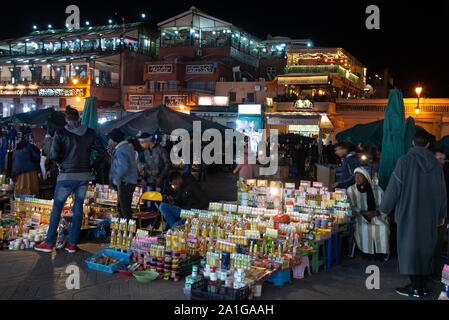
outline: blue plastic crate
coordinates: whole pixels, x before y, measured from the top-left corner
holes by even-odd
[[[117,272],[117,267],[128,265],[130,262],[130,254],[128,254],[120,252],[110,249],[106,249],[94,255],[86,260],[85,261],[90,269],[96,270],[112,274],[113,273]],[[107,266],[91,262],[90,260],[95,257],[102,255],[103,254],[111,256],[116,259],[120,259],[120,261],[115,264],[111,266]]]
[[[276,286],[282,286],[286,283],[291,283],[291,277],[290,273],[291,269],[285,269],[287,270],[278,271],[276,272],[268,278],[266,280],[267,282],[271,282],[272,283]]]

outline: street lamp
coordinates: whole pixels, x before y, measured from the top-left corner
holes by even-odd
[[[419,107],[419,103],[420,97],[422,91],[422,87],[420,86],[419,86],[415,88],[415,92],[416,92],[418,98],[417,107],[415,109],[415,113],[418,114],[419,114],[420,111]]]

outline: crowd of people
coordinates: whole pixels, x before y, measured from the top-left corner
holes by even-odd
[[[188,170],[182,174],[173,169],[167,148],[161,145],[161,135],[157,133],[151,134],[143,132],[134,137],[127,139],[121,129],[114,129],[107,136],[109,142],[106,149],[93,130],[80,123],[80,118],[77,110],[67,106],[65,112],[67,124],[64,128],[56,131],[53,136],[45,137],[52,140],[42,144],[42,154],[45,159],[56,163],[59,168],[55,190],[53,208],[46,240],[34,248],[38,251],[47,252],[52,252],[63,205],[69,196],[74,193],[73,220],[69,243],[65,249],[71,253],[76,252],[76,247],[82,220],[82,207],[89,182],[102,170],[109,167],[108,182],[117,192],[117,210],[120,217],[130,219],[133,215],[132,204],[133,194],[138,184],[142,185],[145,191],[158,191],[164,196],[164,202],[159,208],[168,226],[172,228],[184,222],[180,217],[181,208],[189,208],[204,209],[208,204],[208,199],[198,182]],[[149,202],[147,210],[152,210],[155,203]]]
[[[363,163],[347,144],[338,144],[335,149],[335,153],[342,160],[336,171],[336,183],[332,186],[346,189],[352,208],[355,244],[366,257],[388,260],[393,247],[397,253],[400,274],[409,276],[411,282],[407,286],[395,289],[398,294],[423,298],[430,294],[426,285],[429,278],[439,282],[443,265],[442,257],[449,255],[443,248],[447,240],[447,223],[449,170],[445,163],[445,153],[441,150],[429,150],[431,138],[427,132],[420,130],[415,135],[412,148],[398,160],[386,190],[382,190],[373,179],[376,174],[378,165],[371,158],[368,165]]]
[[[426,286],[429,276],[440,277],[443,262],[442,257],[447,238],[447,211],[449,207],[449,169],[446,165],[446,155],[442,150],[430,149],[431,136],[426,132],[419,129],[414,137],[413,146],[404,156],[399,159],[385,191],[378,185],[379,151],[353,146],[347,143],[327,144],[318,143],[281,145],[279,151],[291,159],[292,172],[296,179],[314,179],[314,163],[328,163],[335,168],[335,182],[331,187],[345,189],[352,207],[352,236],[349,240],[352,258],[356,247],[367,259],[389,260],[390,254],[397,255],[400,273],[410,277],[411,284],[396,290],[401,295],[423,297],[429,294]],[[160,133],[142,133],[127,139],[121,129],[114,129],[108,135],[109,143],[106,149],[93,129],[81,124],[77,110],[67,106],[65,112],[67,125],[63,128],[46,134],[40,149],[34,145],[31,129],[23,127],[18,133],[12,125],[2,129],[0,140],[0,166],[3,171],[8,171],[15,184],[15,194],[38,195],[40,181],[54,181],[54,201],[46,240],[34,248],[39,251],[52,252],[63,207],[68,197],[74,194],[73,219],[69,243],[65,250],[75,253],[83,215],[83,204],[89,181],[100,178],[99,172],[108,172],[107,182],[117,191],[118,200],[117,209],[120,217],[131,219],[133,215],[132,205],[133,193],[138,185],[142,185],[145,191],[158,191],[164,196],[159,209],[168,227],[173,228],[185,222],[179,217],[182,209],[206,209],[209,202],[200,183],[191,173],[193,158],[185,159],[184,171],[174,170],[170,158],[170,145],[162,146]],[[257,178],[259,165],[250,163],[248,140],[245,140],[244,151],[233,173],[239,175],[240,180]],[[205,178],[206,166],[200,162],[200,179]],[[154,204],[147,202],[148,210],[154,210]]]

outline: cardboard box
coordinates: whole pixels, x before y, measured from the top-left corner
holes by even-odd
[[[335,169],[329,168],[324,166],[320,164],[316,164],[317,172],[317,181],[322,182],[324,186],[328,187],[330,191],[332,188],[332,184],[335,183]]]

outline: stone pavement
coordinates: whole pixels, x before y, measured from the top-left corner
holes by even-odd
[[[5,300],[16,299],[20,300],[26,299],[87,300],[94,299],[117,300],[181,300],[185,299],[183,292],[184,281],[176,282],[159,279],[145,284],[137,282],[133,277],[126,277],[119,274],[109,274],[89,269],[84,260],[105,248],[101,243],[89,242],[79,244],[81,251],[74,254],[70,254],[64,251],[58,251],[51,254],[32,251],[0,251],[0,299]],[[368,290],[365,285],[368,274],[365,274],[366,267],[374,262],[365,261],[360,258],[343,260],[339,266],[335,266],[325,272],[323,271],[293,282],[282,287],[277,287],[269,283],[264,283],[262,299],[273,300],[303,300],[316,299],[325,300],[329,299],[346,300],[350,299],[361,300],[380,300],[415,299],[400,296],[395,293],[394,289],[407,283],[407,277],[400,276],[397,271],[397,261],[393,260],[386,262],[377,263],[380,269],[380,290]],[[65,272],[68,265],[78,265],[80,272],[80,290],[66,290],[65,282],[68,276]],[[429,283],[435,294],[427,299],[436,299],[443,286]]]
[[[98,271],[88,269],[84,260],[107,247],[99,241],[85,240],[81,239],[80,247],[81,251],[71,255],[65,251],[58,251],[51,254],[37,252],[32,250],[18,251],[0,251],[0,299],[55,299],[59,300],[104,299],[137,300],[141,299],[172,300],[180,300],[185,299],[183,292],[184,280],[179,282],[165,281],[160,279],[145,284],[137,282],[133,277],[126,277],[116,273],[112,275]],[[415,299],[400,296],[393,292],[395,288],[409,283],[407,277],[400,276],[397,271],[397,261],[393,259],[387,262],[370,262],[357,257],[353,259],[344,259],[340,265],[336,266],[325,272],[320,272],[301,280],[296,280],[282,287],[277,287],[269,283],[264,284],[263,289],[262,299],[277,300],[281,299],[296,300],[319,299],[366,299],[370,300],[387,299]],[[226,200],[231,201],[236,199],[236,177],[228,174],[215,174],[209,176],[207,182],[203,186],[211,201]],[[368,290],[364,284],[368,275],[364,272],[369,264],[377,264],[380,269],[380,290]],[[65,282],[68,276],[65,272],[68,265],[77,265],[80,270],[80,290],[66,290]],[[436,299],[443,286],[429,283],[435,294],[427,299]]]

